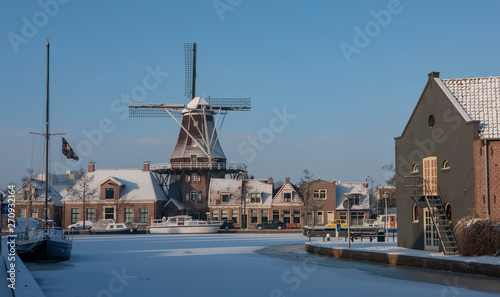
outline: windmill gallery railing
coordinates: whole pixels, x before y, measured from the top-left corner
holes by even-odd
[[[204,169],[215,170],[236,171],[240,171],[244,168],[244,164],[238,163],[221,163],[199,162],[174,162],[170,163],[166,163],[150,164],[150,171],[167,170],[175,169],[186,170],[191,170]]]

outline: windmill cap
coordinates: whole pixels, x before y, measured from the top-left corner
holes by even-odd
[[[184,113],[201,108],[201,106],[210,106],[207,101],[206,101],[200,97],[195,97],[187,104],[185,109],[182,110],[182,113]]]

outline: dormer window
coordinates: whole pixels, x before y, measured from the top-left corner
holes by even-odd
[[[253,203],[261,203],[261,193],[251,193],[250,196],[250,202]]]
[[[360,196],[362,195],[358,194],[352,194],[351,198],[353,205],[359,205],[360,203],[361,198]]]
[[[222,202],[229,202],[230,198],[230,194],[229,193],[226,193],[221,195],[222,196],[221,198]]]
[[[292,194],[292,192],[284,192],[283,194],[283,198],[284,202],[291,202]]]
[[[105,199],[114,199],[114,188],[112,187],[106,187],[105,190]]]

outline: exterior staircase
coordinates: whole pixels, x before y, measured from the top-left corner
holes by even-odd
[[[446,255],[450,255],[459,254],[459,246],[454,232],[452,223],[447,217],[445,210],[445,202],[438,185],[436,192],[432,193],[429,182],[424,179],[420,176],[409,176],[405,178],[405,194],[410,196],[414,200],[417,198],[416,202],[423,197],[428,208],[430,215],[441,245],[443,253]],[[414,180],[407,185],[407,180],[410,180]],[[412,189],[408,195],[407,189]]]

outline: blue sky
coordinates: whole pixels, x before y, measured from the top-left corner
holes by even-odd
[[[148,119],[129,118],[122,113],[126,104],[121,98],[129,96],[133,102],[158,103],[187,103],[184,93],[184,42],[198,42],[197,94],[218,97],[252,97],[252,112],[232,112],[226,118],[221,134],[221,144],[229,161],[246,163],[250,174],[258,178],[284,179],[288,175],[297,183],[307,167],[314,176],[329,180],[362,181],[370,175],[381,185],[386,180],[381,166],[394,162],[394,137],[400,135],[427,81],[427,73],[440,70],[442,78],[500,76],[500,21],[498,14],[500,3],[495,1],[259,1],[237,0],[181,1],[94,1],[43,0],[39,1],[1,1],[0,6],[0,81],[2,109],[0,132],[0,188],[19,181],[26,174],[29,159],[36,172],[40,172],[39,151],[31,157],[32,148],[40,150],[40,139],[28,135],[29,131],[40,131],[43,127],[45,39],[51,39],[52,86],[52,132],[62,131],[80,156],[80,162],[68,161],[59,153],[60,139],[55,137],[52,146],[53,163],[61,170],[86,168],[89,160],[96,161],[96,168],[140,168],[144,159],[156,163],[167,162],[176,140],[179,128],[171,119],[160,118]],[[150,86],[145,93],[139,93],[146,79]],[[284,122],[276,114],[285,112],[290,115]],[[151,69],[162,74],[152,81]],[[258,138],[257,146],[250,143],[251,137]]]

